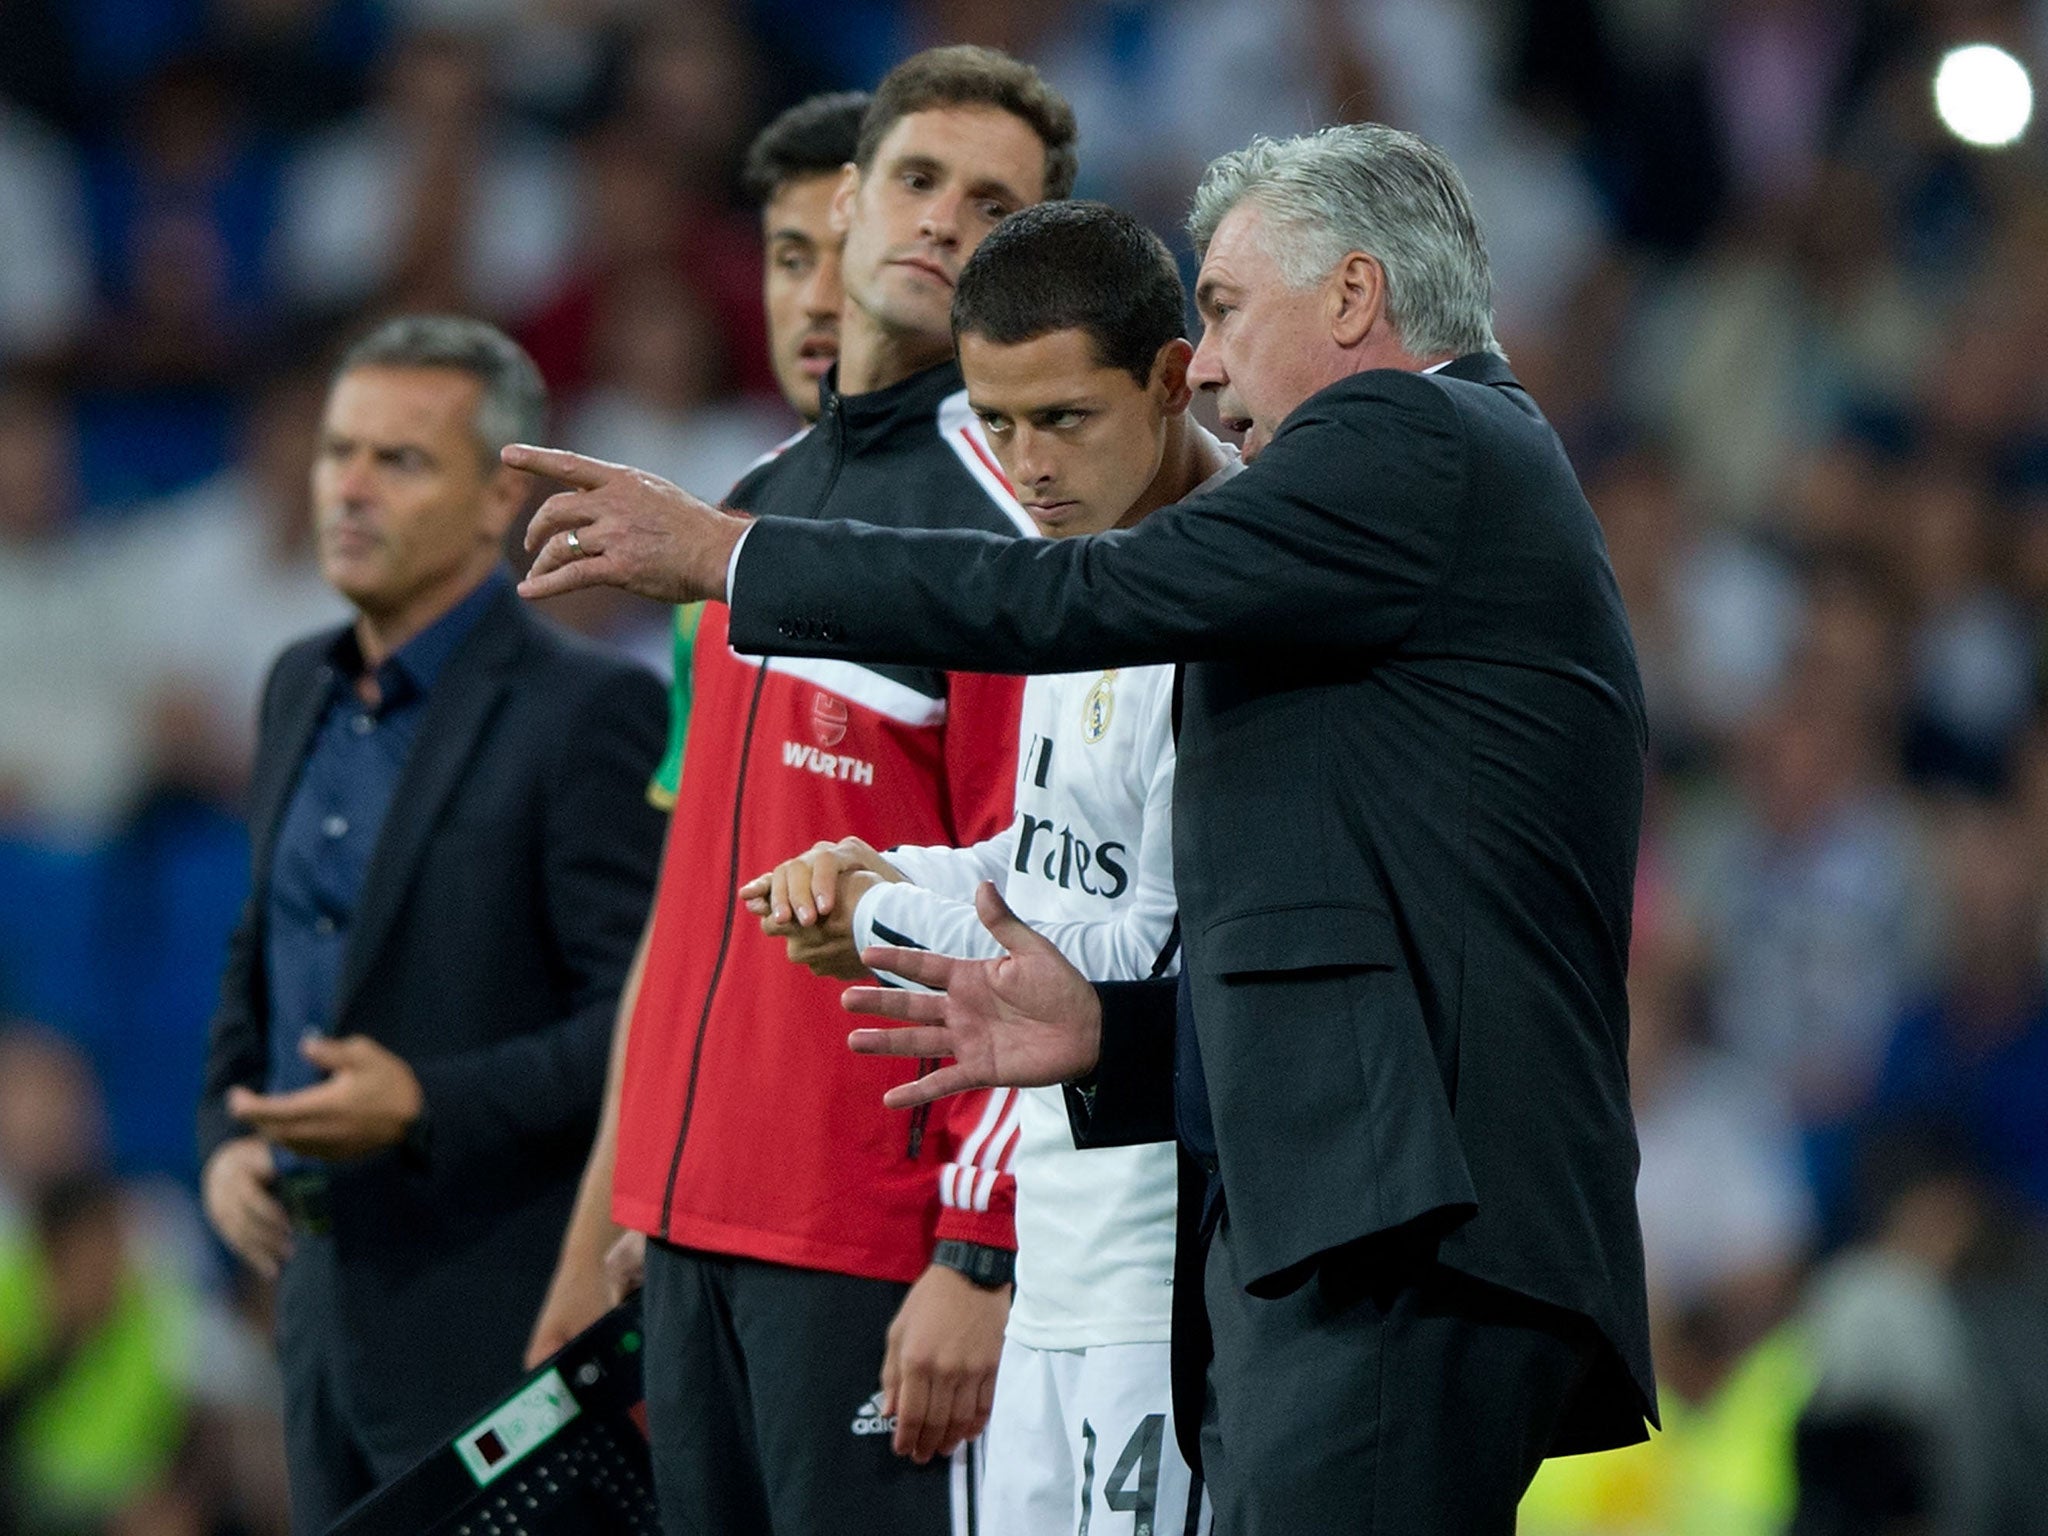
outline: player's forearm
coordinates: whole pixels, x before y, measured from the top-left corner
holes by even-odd
[[[998,959],[1003,949],[979,922],[972,905],[948,898],[918,884],[888,883],[874,886],[862,894],[852,916],[852,936],[855,947],[890,946],[919,949],[969,958]],[[924,990],[896,975],[883,973],[890,984]]]
[[[1002,888],[1015,844],[1014,825],[991,839],[963,848],[939,846],[913,846],[888,849],[884,856],[905,881],[950,900],[971,905],[974,893],[983,880],[994,880]]]
[[[635,951],[620,998],[609,1054],[599,1122],[564,1239],[564,1256],[601,1264],[604,1254],[621,1230],[611,1218],[612,1187],[616,1158],[620,1103],[630,1028],[649,952],[653,923],[651,913]]]
[[[585,1166],[562,1244],[561,1263],[601,1267],[605,1253],[623,1230],[612,1220],[611,1206],[616,1147],[615,1128],[601,1125]]]

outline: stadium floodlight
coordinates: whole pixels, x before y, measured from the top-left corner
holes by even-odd
[[[2018,141],[2033,115],[2033,88],[2026,68],[2013,54],[1993,44],[1977,43],[1952,48],[1942,57],[1935,74],[1933,88],[1937,112],[1944,126],[1960,140],[1981,148],[2003,148]]]

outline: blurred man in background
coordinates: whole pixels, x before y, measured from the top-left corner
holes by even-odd
[[[818,386],[837,358],[841,305],[840,260],[844,234],[832,224],[832,206],[844,166],[853,160],[869,96],[863,92],[839,92],[813,97],[781,114],[757,138],[749,150],[743,174],[746,192],[760,206],[764,253],[764,300],[773,368],[782,395],[806,422],[816,421],[820,408]]]
[[[278,1317],[294,1527],[312,1533],[440,1441],[512,1376],[599,1103],[609,1028],[657,861],[659,819],[641,792],[662,738],[660,689],[645,672],[561,637],[520,608],[502,571],[503,539],[524,506],[525,482],[495,466],[495,449],[541,422],[546,394],[526,355],[493,328],[461,318],[400,317],[348,351],[330,389],[312,476],[322,570],[358,613],[352,626],[299,642],[280,657],[267,683],[252,791],[253,893],[231,943],[199,1115],[206,1213],[230,1248],[279,1282]]]

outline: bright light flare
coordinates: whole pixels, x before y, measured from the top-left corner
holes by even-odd
[[[2033,88],[2026,68],[2014,55],[1995,45],[1981,43],[1955,47],[1943,56],[1935,74],[1933,90],[1938,114],[1946,129],[1964,142],[1983,148],[2001,148],[2015,143],[2026,130],[2033,112]]]

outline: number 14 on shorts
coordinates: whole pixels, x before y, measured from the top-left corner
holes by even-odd
[[[1145,1416],[1121,1451],[1102,1486],[1102,1502],[1108,1510],[1134,1514],[1132,1536],[1154,1536],[1166,1416],[1156,1413]],[[1089,1536],[1093,1506],[1098,1437],[1091,1423],[1084,1419],[1081,1428],[1084,1445],[1078,1536]]]

